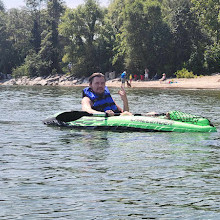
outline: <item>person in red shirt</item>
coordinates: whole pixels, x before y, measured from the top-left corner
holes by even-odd
[[[134,74],[134,81],[137,81],[137,74]]]

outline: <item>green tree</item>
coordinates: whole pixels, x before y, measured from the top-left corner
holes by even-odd
[[[219,42],[220,40],[220,4],[219,0],[191,0],[191,1],[193,5],[192,10],[198,17],[201,23],[204,28],[204,30],[208,31],[211,36],[214,40],[215,42]]]
[[[61,16],[64,10],[63,4],[63,0],[48,0],[47,7],[47,14],[46,18],[47,28],[42,34],[42,37],[41,48],[39,52],[41,57],[43,61],[47,63],[45,69],[48,69],[42,74],[54,73],[58,73],[61,71],[60,64],[61,58],[60,58],[62,53],[59,46],[59,42],[58,27],[60,19]]]
[[[173,64],[176,68],[176,70],[181,69],[185,67],[198,73],[200,73],[204,70],[203,66],[204,60],[204,54],[205,46],[208,42],[208,39],[201,30],[198,20],[194,13],[190,10],[192,6],[190,0],[163,0],[163,9],[165,18],[171,30],[173,36],[173,40],[172,42],[174,50],[173,51],[173,57],[175,56],[174,62]]]
[[[59,30],[62,36],[69,39],[70,44],[65,47],[65,54],[63,60],[67,65],[68,61],[73,63],[73,71],[75,75],[81,76],[82,74],[86,75],[90,75],[92,72],[100,70],[97,49],[100,45],[97,45],[98,40],[100,37],[100,29],[103,23],[103,12],[96,0],[86,0],[84,5],[80,5],[77,9],[67,10],[65,14],[62,19],[62,22],[59,27]]]
[[[33,49],[37,52],[39,52],[40,48],[41,40],[41,24],[40,20],[41,12],[41,8],[42,2],[45,0],[26,0],[26,6],[30,9],[33,19],[33,26],[31,32],[31,36],[32,34],[30,41],[31,44]]]
[[[149,1],[137,0],[126,0],[124,5],[119,1],[115,1],[114,3],[122,4],[123,9],[117,9],[120,16],[120,22],[116,23],[112,15],[113,20],[111,21],[116,24],[117,28],[116,41],[117,43],[115,49],[116,53],[113,62],[115,63],[119,62],[123,62],[126,69],[131,72],[142,73],[147,66],[150,70],[151,78],[156,72],[160,73],[163,71],[168,71],[171,67],[169,66],[170,58],[167,54],[170,49],[170,45],[166,43],[169,42],[171,37],[171,34],[167,25],[163,21],[161,11],[161,7],[159,2],[154,0]],[[119,8],[119,6],[115,5],[114,8]]]
[[[115,70],[119,72],[126,68],[125,67],[125,61],[124,63],[125,58],[126,44],[123,32],[124,32],[124,26],[123,26],[125,18],[124,16],[125,12],[125,8],[126,2],[123,0],[115,0],[109,5],[108,10],[107,18],[109,19],[113,31],[112,36],[115,39],[112,43],[113,51],[112,64]]]
[[[42,1],[37,1],[31,0],[26,2],[31,8],[31,15],[35,15],[32,20],[30,19],[32,22],[34,28],[30,29],[30,47],[24,63],[21,67],[16,68],[14,71],[14,75],[29,75],[30,77],[39,76],[46,76],[50,74],[60,73],[61,68],[60,67],[61,56],[62,52],[59,46],[59,42],[58,27],[61,15],[64,9],[62,5],[64,1],[60,0],[47,0],[47,8],[43,10],[38,9]],[[40,40],[40,46],[38,45]],[[41,18],[38,16],[41,15]],[[45,29],[42,31],[40,30]]]
[[[102,25],[100,27],[99,32],[99,36],[96,40],[97,54],[97,59],[98,63],[97,64],[99,68],[99,71],[104,72],[112,71],[113,69],[112,63],[113,61],[113,55],[114,55],[113,51],[115,40],[115,33],[110,21],[106,16],[103,21]]]
[[[209,74],[217,72],[220,72],[220,44],[216,43],[215,43],[211,45],[206,48],[205,55],[205,67],[206,67]]]
[[[0,30],[1,34],[0,43],[0,68],[2,72],[7,73],[11,73],[13,68],[17,66],[22,64],[26,55],[27,55],[28,47],[28,30],[29,22],[30,18],[28,12],[24,10],[12,9],[6,12],[0,11],[1,16],[0,17]]]
[[[8,32],[7,31],[7,27],[6,23],[7,19],[7,14],[3,13],[5,12],[0,11],[0,31],[1,35],[0,40],[0,72],[7,73],[11,73],[11,70],[13,66],[13,62],[14,52],[12,42],[10,41],[10,37]]]
[[[5,8],[3,2],[0,0],[0,11],[4,12],[5,10]]]
[[[219,0],[208,0],[210,1],[204,0],[191,0],[192,4],[192,12],[196,14],[200,22],[203,32],[208,33],[209,37],[211,38],[203,52],[204,54],[204,61],[205,59],[204,65],[206,69],[206,73],[210,74],[214,72],[219,72],[220,70],[220,64],[219,66],[220,58],[220,8],[220,4]]]
[[[126,2],[123,0],[113,0],[109,6],[108,9],[108,17],[111,21],[111,25],[112,25],[114,30],[118,32],[120,32],[122,31],[121,27],[122,28],[124,21],[124,13]]]
[[[9,36],[11,43],[12,41],[13,48],[16,54],[16,55],[13,60],[13,61],[16,67],[22,64],[29,51],[31,47],[30,43],[32,23],[31,15],[29,11],[25,9],[14,9],[16,8],[9,10],[7,14],[7,19],[6,23],[7,27],[7,31],[10,37]]]

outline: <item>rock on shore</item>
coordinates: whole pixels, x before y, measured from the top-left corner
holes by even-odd
[[[88,78],[79,79],[72,76],[64,75],[54,75],[56,76],[41,77],[31,78],[24,76],[20,78],[14,79],[5,80],[1,82],[0,83],[0,84],[5,85],[15,85],[32,86],[38,85],[41,86],[71,86],[78,85],[84,83],[88,83]]]

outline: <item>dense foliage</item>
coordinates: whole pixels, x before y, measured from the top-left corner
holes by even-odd
[[[183,72],[192,75],[207,75],[220,71],[220,9],[219,0],[113,0],[107,8],[101,7],[98,0],[85,0],[85,3],[73,9],[66,7],[64,0],[26,0],[26,8],[5,10],[4,3],[0,0],[0,72],[7,73],[12,73],[14,77],[27,76],[33,77],[67,73],[80,77],[87,76],[96,71],[105,72],[114,71],[118,74],[125,70],[130,73],[142,74],[147,67],[150,71],[150,77],[166,72],[168,76],[180,76]],[[67,67],[71,62],[71,68]]]

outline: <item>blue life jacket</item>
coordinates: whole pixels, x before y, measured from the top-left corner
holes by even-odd
[[[109,91],[107,87],[105,87],[105,89],[104,93],[99,95],[99,94],[94,93],[90,87],[86,87],[88,88],[83,89],[83,97],[87,97],[91,100],[93,104],[92,109],[99,111],[104,112],[107,110],[111,110],[115,112],[116,113],[120,113],[120,112],[117,107],[114,101],[111,96]]]

